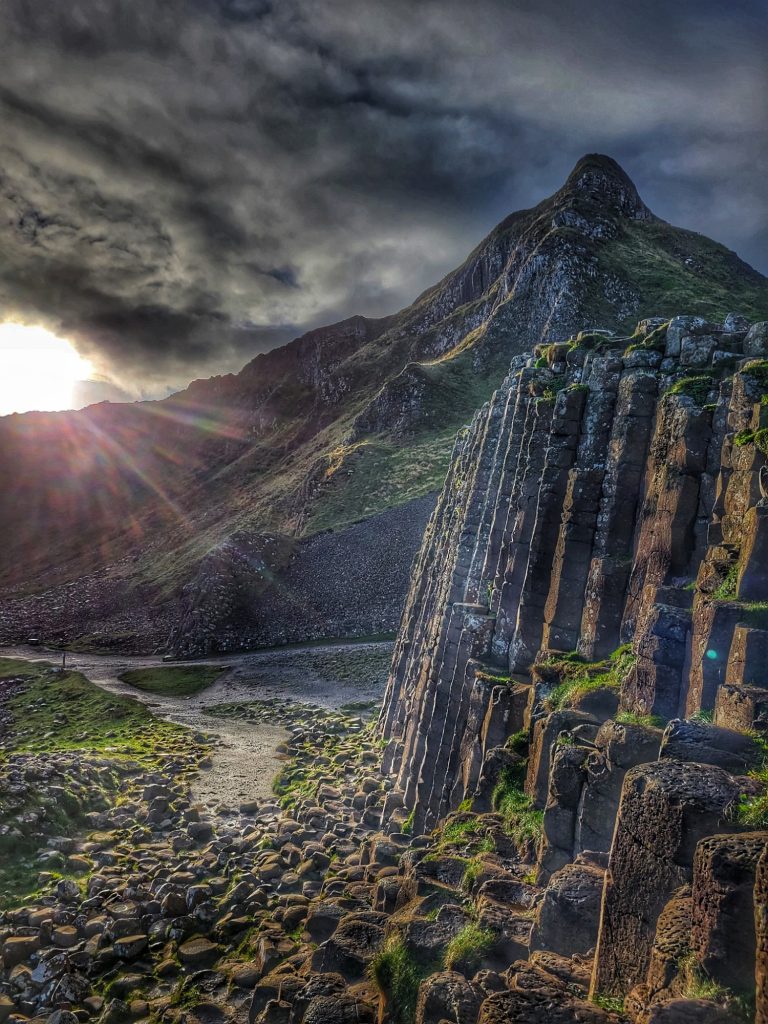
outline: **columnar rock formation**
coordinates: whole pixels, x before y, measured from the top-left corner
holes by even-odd
[[[521,800],[544,814],[535,856],[538,883],[547,885],[528,947],[592,957],[592,996],[628,997],[625,1005],[638,1021],[655,1020],[658,1007],[688,998],[703,978],[752,998],[758,985],[758,1019],[765,1020],[764,889],[768,681],[768,326],[732,314],[720,325],[689,316],[642,321],[630,339],[595,330],[515,359],[499,389],[458,437],[451,467],[417,559],[379,726],[385,743],[384,766],[397,780],[383,807],[385,827],[430,831],[451,811],[500,809],[513,779],[526,769]]]

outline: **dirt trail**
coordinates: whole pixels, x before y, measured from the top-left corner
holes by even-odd
[[[240,801],[266,797],[271,791],[271,783],[280,763],[274,748],[288,735],[281,726],[216,717],[205,714],[205,709],[214,705],[276,698],[316,704],[335,709],[351,702],[381,700],[392,648],[391,642],[285,647],[285,648],[197,660],[193,664],[223,665],[227,670],[207,689],[190,697],[168,697],[143,692],[120,681],[118,676],[130,669],[159,666],[163,663],[159,657],[110,654],[67,654],[67,667],[79,671],[105,690],[126,695],[143,702],[158,716],[217,737],[211,770],[201,773],[193,791],[196,800],[220,812],[227,807],[236,809]],[[61,663],[61,652],[39,647],[17,646],[0,648],[0,656]]]

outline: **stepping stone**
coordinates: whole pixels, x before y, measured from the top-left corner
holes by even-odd
[[[72,926],[58,926],[53,931],[53,941],[54,945],[60,948],[70,948],[77,944],[78,940],[78,933],[76,928]]]
[[[179,958],[184,964],[195,968],[199,968],[210,963],[217,958],[220,952],[220,946],[202,937],[195,937],[182,944],[179,948]]]
[[[113,945],[113,949],[115,953],[120,959],[129,960],[136,958],[148,947],[148,940],[146,935],[131,935],[116,940]]]

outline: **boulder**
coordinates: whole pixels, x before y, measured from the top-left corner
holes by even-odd
[[[681,992],[680,966],[690,951],[692,903],[691,886],[685,885],[674,891],[658,919],[646,982],[642,998],[643,1010],[658,1002],[663,1002]]]
[[[665,1003],[654,1006],[638,1020],[637,1024],[735,1024],[734,1017],[731,1012],[711,1000],[682,998],[677,998]]]
[[[685,762],[716,765],[731,773],[742,774],[754,767],[760,761],[760,750],[752,738],[737,731],[694,720],[675,719],[668,724],[664,732],[659,757]]]
[[[376,1018],[374,1011],[371,1006],[350,994],[340,993],[329,995],[320,995],[313,998],[306,1008],[303,1019],[303,1024],[373,1024]]]
[[[386,915],[374,913],[348,914],[341,922],[331,938],[317,948],[311,957],[312,970],[340,974],[349,981],[359,980],[365,976],[369,964],[384,942]]]
[[[415,1024],[433,1024],[438,1021],[445,1021],[454,1024],[475,1024],[480,1006],[480,997],[475,987],[462,974],[452,971],[442,971],[431,975],[420,984],[418,995],[415,1018]]]
[[[596,945],[598,932],[605,871],[592,864],[575,862],[562,868],[553,875],[546,889],[533,926],[530,942],[530,950],[544,950],[567,956],[589,953]]]
[[[304,929],[309,935],[312,941],[319,943],[326,941],[334,933],[340,922],[347,912],[337,904],[326,901],[321,901],[313,904],[305,922]]]
[[[764,321],[753,324],[749,329],[744,340],[744,353],[746,356],[759,357],[764,357],[768,356],[768,321]]]
[[[592,991],[619,996],[644,981],[649,964],[658,919],[674,890],[692,880],[694,854],[699,840],[721,831],[724,815],[745,790],[746,780],[738,780],[716,766],[662,760],[633,768],[626,774],[606,882]]]
[[[697,847],[694,863],[691,936],[690,947],[705,975],[724,987],[752,996],[755,984],[755,878],[758,861],[768,847],[768,831],[734,835],[714,835],[702,840]]]
[[[681,352],[682,342],[684,337],[691,334],[694,330],[698,330],[706,326],[706,322],[703,318],[694,316],[676,316],[669,321],[666,333],[666,340],[665,355],[672,358],[679,359]]]
[[[509,991],[493,994],[481,1003],[477,1024],[618,1024],[619,1017],[571,993],[564,982],[545,971],[532,966],[513,964],[509,971]]]
[[[415,961],[425,967],[440,960],[448,944],[472,919],[460,906],[445,905],[439,909],[434,919],[417,917],[398,924],[398,928],[408,951]]]

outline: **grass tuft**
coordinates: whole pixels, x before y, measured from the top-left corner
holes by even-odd
[[[596,1005],[609,1012],[617,1013],[623,1015],[624,1011],[624,997],[620,996],[612,996],[598,993],[593,996],[591,1001]]]
[[[444,959],[445,969],[452,970],[459,966],[469,973],[474,970],[493,947],[495,940],[494,933],[487,929],[483,929],[476,924],[472,923],[467,925],[451,940],[446,948]]]
[[[703,407],[714,385],[714,378],[707,373],[682,378],[676,381],[667,391],[667,395],[677,395],[690,398],[698,405]]]
[[[620,724],[625,724],[641,726],[649,728],[663,728],[666,724],[665,720],[661,717],[657,715],[643,715],[628,711],[622,711],[617,714],[616,721]]]
[[[523,792],[520,774],[513,769],[504,769],[492,795],[492,805],[504,820],[505,831],[519,845],[529,842],[537,845],[543,835],[543,811],[535,809],[530,798]]]
[[[415,1017],[419,986],[421,982],[438,968],[437,964],[421,965],[416,962],[400,936],[392,936],[374,956],[369,969],[370,976],[374,983],[387,1000],[388,1019],[394,1024],[412,1024]]]
[[[729,569],[725,577],[713,593],[713,598],[718,601],[730,601],[735,599],[737,595],[738,580],[739,574],[739,563],[734,563]]]
[[[401,832],[407,835],[411,835],[413,831],[415,815],[415,806],[410,812],[404,821],[401,827]]]

